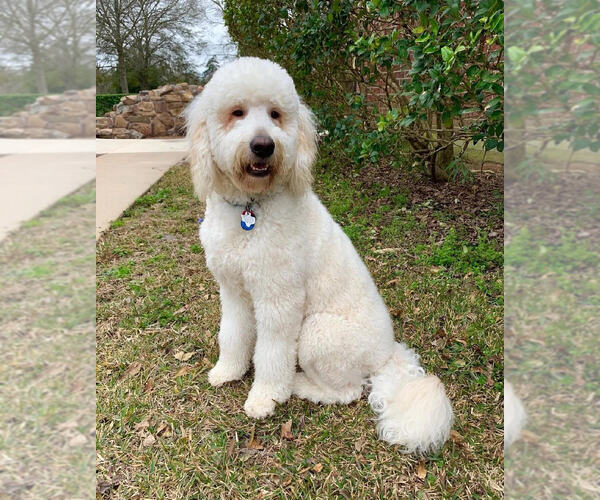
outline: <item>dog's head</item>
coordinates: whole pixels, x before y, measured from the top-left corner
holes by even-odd
[[[297,196],[309,188],[312,180],[311,169],[316,153],[316,131],[311,111],[301,102],[291,78],[285,70],[271,61],[250,57],[244,57],[228,63],[217,70],[202,92],[191,104],[186,111],[187,125],[187,136],[190,143],[190,160],[196,193],[203,200],[212,190],[221,194],[236,193],[255,195],[268,192],[276,186],[282,186]]]

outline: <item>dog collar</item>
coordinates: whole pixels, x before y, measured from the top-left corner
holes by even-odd
[[[250,198],[250,199],[245,205],[237,203],[232,202],[223,197],[222,197],[225,202],[234,207],[242,208],[241,215],[241,221],[240,225],[243,230],[248,231],[252,230],[255,226],[256,222],[256,216],[252,208],[255,203],[258,204],[254,198]]]

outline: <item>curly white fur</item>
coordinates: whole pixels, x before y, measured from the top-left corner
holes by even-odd
[[[504,391],[504,440],[505,448],[510,447],[514,441],[518,439],[521,433],[523,427],[526,421],[526,413],[522,403],[515,393],[512,384],[505,380]]]
[[[221,67],[187,111],[191,166],[196,192],[207,204],[200,234],[208,266],[220,285],[222,312],[219,336],[220,358],[209,374],[209,382],[216,386],[242,378],[253,360],[256,375],[244,408],[250,417],[262,418],[273,413],[276,403],[284,403],[292,394],[319,403],[348,403],[359,398],[364,384],[370,383],[372,390],[369,400],[379,419],[378,428],[380,437],[407,452],[422,452],[439,448],[447,438],[454,415],[442,384],[435,376],[426,376],[415,355],[406,345],[395,342],[391,319],[368,271],[347,237],[310,189],[312,179],[310,171],[316,154],[316,132],[311,111],[300,101],[290,76],[274,62],[253,58],[242,58]],[[276,148],[268,160],[269,176],[255,177],[247,170],[259,160],[250,150],[250,141],[258,135],[272,138]],[[250,202],[256,215],[256,225],[250,232],[240,229],[241,207]],[[297,362],[302,371],[296,372]]]

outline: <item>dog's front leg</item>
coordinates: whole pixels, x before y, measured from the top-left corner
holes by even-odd
[[[264,294],[253,295],[253,299],[257,324],[257,338],[253,360],[255,371],[255,378],[244,407],[247,415],[254,418],[263,418],[273,413],[276,402],[281,403],[287,400],[291,395],[297,355],[297,342],[302,322],[304,303],[304,292],[301,286],[296,287],[289,283],[282,291],[269,286]]]
[[[237,288],[221,283],[220,294],[222,313],[219,335],[219,359],[217,363],[209,372],[208,379],[213,386],[218,386],[227,382],[240,379],[248,370],[254,346],[256,336],[254,314],[250,297],[242,291],[241,287]]]

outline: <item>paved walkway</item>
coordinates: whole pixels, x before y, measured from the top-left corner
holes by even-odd
[[[4,239],[10,232],[15,230],[24,222],[34,217],[63,197],[94,179],[95,175],[95,153],[91,152],[46,153],[12,154],[6,155],[0,148],[0,241]]]
[[[13,154],[26,154],[37,153],[41,154],[52,153],[94,153],[96,146],[96,140],[92,138],[86,139],[13,139],[0,138],[0,155]]]
[[[96,142],[96,154],[121,153],[139,153],[162,152],[178,152],[185,153],[187,150],[187,140],[178,138],[174,139],[143,139],[139,140],[131,139],[98,139]]]
[[[0,139],[0,242],[9,233],[62,198],[96,177],[96,238],[138,198],[145,192],[172,166],[184,158],[187,151],[186,139],[105,140],[87,139]]]
[[[149,189],[154,183],[158,181],[167,170],[185,157],[185,151],[166,151],[168,152],[134,153],[114,153],[98,156],[96,162],[97,169],[96,196],[96,239],[100,236],[102,232],[109,228],[111,223],[119,217],[135,200]]]

